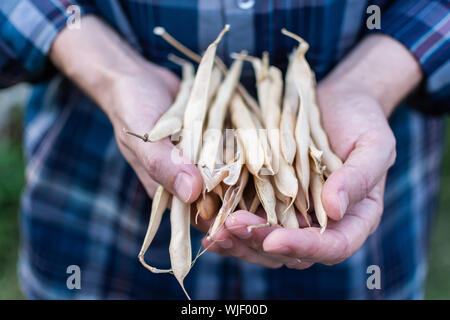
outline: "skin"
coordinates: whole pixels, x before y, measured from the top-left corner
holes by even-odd
[[[283,229],[279,226],[255,229],[249,234],[246,226],[265,223],[265,214],[261,209],[254,214],[246,211],[238,211],[228,218],[224,229],[217,234],[216,241],[209,249],[225,256],[235,256],[245,261],[271,268],[278,268],[284,265],[290,268],[305,269],[316,263],[331,265],[345,260],[358,250],[370,234],[375,231],[382,216],[384,187],[388,168],[395,162],[395,139],[387,121],[388,117],[399,102],[416,87],[422,77],[420,67],[408,50],[395,40],[383,35],[371,35],[363,39],[343,61],[318,85],[317,94],[324,128],[330,138],[330,144],[338,156],[344,160],[344,165],[329,177],[323,188],[322,201],[330,220],[325,234],[319,235],[320,228],[314,222],[312,228],[296,229]],[[50,57],[54,64],[95,101],[111,120],[119,147],[125,158],[133,168],[149,195],[153,196],[157,182],[189,204],[195,200],[201,192],[201,177],[196,167],[185,159],[181,164],[175,164],[165,160],[170,158],[173,146],[168,139],[155,143],[145,143],[122,132],[124,128],[140,133],[148,132],[159,117],[170,105],[178,89],[178,79],[169,71],[143,59],[98,18],[87,16],[82,19],[82,30],[63,30],[57,37],[51,49]],[[200,219],[196,227],[206,232],[212,222],[205,222]],[[306,221],[299,215],[300,226],[306,227]],[[202,243],[205,247],[211,244],[205,238]]]
[[[246,226],[265,222],[259,216],[241,211],[234,213],[234,220],[230,219],[225,223],[228,228],[220,236],[224,239],[231,239],[232,245],[226,241],[227,249],[214,244],[210,249],[224,255],[236,255],[244,260],[275,268],[285,265],[290,268],[305,269],[316,263],[331,265],[342,262],[354,254],[363,244],[369,235],[375,231],[382,216],[383,208],[383,197],[387,171],[395,160],[395,138],[386,120],[399,102],[418,85],[423,75],[417,62],[407,49],[395,40],[383,35],[372,35],[367,37],[318,85],[317,92],[323,125],[329,137],[332,148],[344,162],[343,167],[333,173],[324,184],[322,199],[325,210],[330,218],[327,229],[321,236],[317,224],[311,228],[299,229],[283,229],[278,227],[255,230],[250,235],[246,230]]]
[[[142,58],[109,27],[99,19],[93,16],[87,16],[82,19],[82,29],[76,31],[66,28],[56,37],[50,52],[50,57],[54,64],[96,102],[109,118],[113,126],[116,139],[120,150],[125,158],[132,167],[149,195],[153,197],[158,183],[185,202],[192,203],[197,198],[201,191],[202,182],[200,174],[194,165],[186,158],[176,164],[170,161],[174,147],[169,138],[153,143],[145,143],[135,137],[123,133],[124,128],[142,135],[150,130],[158,119],[171,104],[178,90],[179,79],[168,70],[151,63]]]

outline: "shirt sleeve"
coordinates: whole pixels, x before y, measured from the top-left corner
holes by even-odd
[[[51,74],[54,69],[47,56],[53,42],[58,33],[71,21],[75,18],[77,11],[82,15],[95,12],[94,7],[88,0],[10,0],[6,1],[2,0],[0,4],[0,87],[6,87],[22,81],[39,81]]]
[[[450,15],[450,0],[398,0],[386,9],[381,11],[381,28],[372,30],[369,32],[382,32],[396,39],[406,47],[418,61],[423,71],[424,79],[420,87],[413,95],[414,99],[419,104],[414,106],[428,113],[450,113]]]

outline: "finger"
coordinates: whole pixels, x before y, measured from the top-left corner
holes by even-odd
[[[197,215],[197,209],[195,203],[191,205],[191,222],[192,226],[204,233],[207,233],[211,226],[214,222],[214,218],[208,221],[204,220],[200,215]]]
[[[277,261],[270,258],[265,255],[262,255],[256,251],[246,246],[238,239],[230,234],[225,230],[224,230],[215,236],[216,243],[212,244],[212,241],[207,240],[207,237],[203,238],[202,243],[203,247],[208,248],[208,250],[219,254],[223,256],[233,256],[242,260],[253,264],[257,264],[269,268],[280,268],[284,263]]]
[[[134,144],[134,150],[138,158],[150,176],[185,203],[192,203],[200,194],[202,187],[202,179],[198,170],[189,160],[183,157],[182,153],[169,142],[167,138],[159,142]]]
[[[365,199],[352,207],[342,220],[338,221],[331,221],[328,227],[323,234],[320,234],[320,228],[288,229],[278,229],[269,234],[264,241],[263,247],[266,252],[281,254],[304,259],[308,261],[319,262],[326,264],[335,264],[341,262],[349,257],[359,249],[378,223],[381,215],[382,207],[380,207],[381,198],[380,191],[381,189],[378,185],[371,194]]]
[[[322,200],[324,208],[330,218],[337,220],[341,219],[349,207],[367,197],[368,194],[386,173],[389,167],[394,163],[395,157],[395,140],[390,129],[384,132],[388,132],[382,136],[378,134],[375,138],[367,135],[359,140],[341,168],[332,173],[325,183],[322,192]]]
[[[267,220],[256,214],[242,210],[240,210],[233,213],[232,216],[227,219],[225,223],[225,226],[229,232],[239,238],[247,241],[252,244],[252,247],[257,250],[262,248],[262,242],[267,235],[276,228],[280,228],[280,226],[268,227],[256,228],[249,231],[248,228],[250,226],[254,226],[266,224]],[[262,214],[259,211],[258,214]]]
[[[281,226],[267,227],[253,229],[249,232],[248,227],[249,226],[261,225],[267,222],[266,220],[248,211],[241,210],[234,213],[232,217],[228,218],[225,223],[226,230],[242,243],[243,245],[247,246],[258,253],[271,259],[282,263],[283,264],[295,264],[297,259],[273,253],[269,254],[264,251],[262,245],[264,240],[269,233],[276,229],[281,228]],[[257,213],[261,215],[261,212]]]
[[[138,177],[139,180],[150,198],[153,198],[157,188],[158,188],[159,184],[157,183],[150,177],[145,169],[137,159],[134,153],[128,149],[123,147],[119,143],[119,147],[124,156],[130,164]]]

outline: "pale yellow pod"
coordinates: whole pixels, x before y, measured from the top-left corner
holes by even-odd
[[[285,158],[280,157],[280,165],[278,171],[274,177],[275,185],[279,192],[291,199],[290,203],[292,204],[297,195],[298,191],[298,180],[297,180],[294,168],[286,162]]]
[[[243,210],[248,211],[247,204],[246,206],[245,200],[246,199],[242,198],[241,199],[239,202],[239,206],[238,206],[240,210]]]
[[[210,86],[212,72],[217,45],[223,36],[228,30],[230,26],[226,25],[217,38],[208,48],[202,58],[198,68],[187,105],[185,109],[184,117],[183,121],[184,133],[182,141],[183,148],[183,152],[193,163],[197,162],[199,155],[202,137],[202,131],[208,107],[208,93]]]
[[[194,68],[192,64],[185,60],[170,54],[169,59],[170,60],[182,66],[182,79],[180,83],[179,91],[173,103],[163,115],[159,119],[149,133],[148,138],[149,142],[155,142],[177,133],[182,129],[182,122],[184,114],[184,111],[188,101],[194,80]]]
[[[326,167],[322,162],[323,151],[317,149],[314,143],[311,139],[311,143],[309,147],[309,152],[313,165],[311,169],[312,170],[314,170],[317,174],[322,175],[323,175],[326,169]]]
[[[261,203],[264,208],[267,215],[267,223],[272,226],[277,225],[276,202],[275,191],[270,180],[268,176],[262,176],[259,178],[254,176],[254,182],[256,191],[258,196]]]
[[[239,93],[247,105],[254,114],[256,118],[260,121],[261,121],[261,110],[256,101],[248,92],[243,85],[239,84],[237,88]]]
[[[221,184],[219,184],[211,191],[218,195],[221,201],[223,201],[224,192],[223,188]]]
[[[296,152],[295,127],[299,104],[299,99],[293,76],[292,66],[294,59],[295,50],[290,56],[289,63],[285,78],[285,88],[283,101],[283,105],[280,122],[280,142],[282,154],[285,159],[289,164],[293,164]]]
[[[222,205],[210,230],[208,233],[208,239],[212,239],[214,236],[220,229],[223,225],[229,215],[234,211],[241,200],[243,192],[248,181],[249,176],[248,171],[244,168],[238,181],[235,185],[229,186],[225,193]]]
[[[197,212],[196,216],[200,216],[203,220],[208,221],[212,219],[218,212],[220,207],[220,201],[219,197],[216,193],[212,192],[208,193],[206,193],[204,197],[200,196],[195,203],[196,204]]]
[[[206,166],[211,171],[215,169],[215,166],[218,152],[222,142],[222,131],[227,109],[240,77],[243,62],[239,60],[235,60],[228,72],[223,82],[221,83],[214,101],[208,112],[208,119],[206,129],[203,138],[203,143],[199,163],[200,166]]]
[[[199,170],[203,178],[204,186],[203,194],[211,191],[220,185],[221,182],[227,185],[235,185],[240,176],[242,168],[245,163],[244,150],[239,140],[237,140],[237,149],[235,153],[234,135],[231,134],[226,136],[227,141],[225,147],[227,149],[224,153],[228,155],[226,160],[226,164],[221,164],[218,168],[211,171],[206,165],[199,165]],[[203,148],[202,153],[203,155]]]
[[[267,78],[269,83],[267,93],[266,101],[262,107],[262,114],[264,125],[268,132],[268,138],[272,153],[272,164],[276,174],[280,159],[280,141],[279,130],[281,109],[280,108],[281,98],[283,86],[282,81],[282,76],[281,72],[278,68],[271,66],[268,71],[268,76]]]
[[[228,173],[226,170],[215,170],[211,171],[206,167],[200,167],[198,168],[203,180],[203,194],[204,194],[211,191],[215,188],[227,177]]]
[[[199,155],[199,151],[201,143],[203,123],[207,112],[209,84],[211,76],[217,44],[228,30],[230,26],[226,25],[217,38],[207,49],[202,59],[198,68],[187,105],[185,109],[183,122],[184,127],[187,131],[188,136],[184,135],[180,144],[181,150],[191,161],[195,163]],[[190,271],[192,258],[190,232],[190,205],[184,203],[176,197],[173,197],[171,209],[171,239],[169,249],[172,270],[186,295],[190,299],[184,287],[183,280]]]
[[[299,110],[295,131],[296,143],[297,145],[296,150],[295,167],[300,185],[303,194],[303,198],[306,202],[306,211],[309,207],[309,198],[308,193],[310,176],[309,157],[309,148],[310,142],[309,123],[306,114],[307,110],[301,101],[300,103]]]
[[[268,98],[267,109],[262,114],[264,120],[268,131],[270,145],[272,152],[272,165],[275,172],[274,181],[277,189],[284,195],[291,198],[291,205],[298,192],[298,183],[294,169],[286,160],[283,156],[280,156],[280,137],[279,133],[280,117],[280,107],[283,84],[281,71],[277,68],[272,66],[269,68],[270,88]]]
[[[233,125],[236,129],[236,135],[243,147],[245,155],[245,163],[248,169],[252,174],[257,176],[264,163],[264,151],[262,148],[258,135],[257,130],[250,113],[245,104],[239,95],[234,95],[231,101],[230,108],[231,114],[231,118]]]
[[[304,89],[309,94],[304,97],[308,110],[307,115],[310,126],[311,136],[315,143],[318,149],[323,150],[323,161],[327,168],[325,173],[328,175],[342,166],[342,161],[333,152],[330,147],[327,136],[322,126],[320,116],[320,110],[316,101],[315,84],[315,79],[314,74],[305,58],[305,54],[309,48],[308,43],[298,36],[284,29],[283,28],[282,33],[296,40],[300,43],[296,56],[296,63],[295,79],[301,82]],[[301,96],[299,100],[303,100]]]
[[[266,113],[268,104],[268,98],[270,86],[269,69],[267,63],[258,58],[249,56],[245,56],[244,59],[251,62],[255,73],[257,92],[258,100],[261,111],[261,118],[264,125],[266,126],[265,121],[266,120],[264,114]]]
[[[208,102],[210,105],[213,101],[215,97],[222,82],[222,72],[217,67],[213,67],[212,73],[211,74],[211,78],[208,93]]]
[[[309,118],[311,126],[311,134],[312,138],[315,142],[318,148],[323,151],[323,162],[326,167],[325,173],[327,177],[333,172],[343,166],[342,160],[331,150],[328,140],[327,136],[321,125],[320,114],[319,108],[317,104],[315,94],[314,96],[311,110],[309,113]]]
[[[296,229],[299,228],[299,224],[297,218],[294,207],[280,200],[277,200],[276,205],[276,211],[278,220],[281,225],[286,228],[292,228]]]
[[[173,196],[170,215],[171,227],[171,236],[169,249],[172,271],[187,297],[190,298],[184,287],[184,279],[189,272],[191,267],[192,255],[191,249],[190,226],[190,204],[186,204],[176,197]]]
[[[257,194],[256,194],[253,199],[250,206],[249,211],[250,212],[255,213],[261,203],[259,198]]]
[[[227,185],[231,186],[236,184],[240,176],[245,164],[245,151],[240,139],[236,139],[236,149],[235,156],[233,160],[234,161],[229,161],[225,167],[228,174],[224,179],[223,182]]]
[[[239,92],[244,99],[247,107],[250,107],[249,113],[250,113],[254,124],[257,129],[258,136],[261,143],[262,148],[264,156],[264,162],[260,172],[262,174],[266,174],[273,175],[273,172],[270,146],[269,145],[266,131],[262,123],[262,119],[261,110],[258,106],[255,100],[245,91],[240,90]],[[262,65],[259,59],[253,57],[249,57],[244,51],[239,54],[232,54],[232,57],[240,61],[244,60],[249,61],[255,60],[257,65]],[[249,96],[246,99],[245,96]]]
[[[261,122],[252,111],[250,111],[254,123],[257,129],[259,139],[261,143],[263,153],[264,157],[264,162],[260,172],[261,174],[270,175],[274,175],[274,171],[272,165],[272,152],[269,144],[268,137],[267,133],[263,126]]]
[[[307,198],[308,196],[308,201],[307,201],[303,192],[298,192],[296,197],[294,201],[294,204],[298,211],[301,213],[305,220],[308,224],[310,227],[310,225],[307,212],[308,212],[309,206],[309,192],[306,196]],[[301,188],[301,184],[299,187]]]
[[[171,45],[179,51],[194,61],[200,64],[201,56],[189,49],[173,37],[161,26],[154,27],[154,34],[160,36]],[[239,93],[246,103],[256,115],[260,119],[260,110],[256,102],[253,98],[240,83],[237,88]],[[215,58],[215,64],[223,74],[227,74],[227,67],[217,55]]]
[[[270,82],[269,74],[268,55],[266,52],[264,55],[264,61],[261,59],[243,54],[235,55],[233,57],[238,59],[242,59],[251,62],[254,70],[256,80],[257,94],[260,107],[259,116],[258,118],[256,113],[252,115],[255,124],[258,129],[258,133],[263,148],[264,156],[264,162],[261,174],[273,175],[274,171],[272,163],[273,161],[272,157],[274,153],[271,149],[266,130],[265,120],[266,116],[264,115],[267,110]]]
[[[172,270],[164,270],[158,269],[147,264],[144,259],[144,256],[152,242],[158,230],[164,213],[167,208],[168,203],[171,197],[169,192],[164,189],[160,184],[156,191],[152,201],[151,215],[146,234],[140,251],[138,255],[139,260],[143,266],[149,270],[154,273],[166,273]]]
[[[327,215],[323,207],[321,196],[322,191],[323,187],[323,178],[318,174],[311,170],[311,179],[310,183],[311,193],[314,205],[314,210],[318,221],[321,227],[321,233],[323,233],[327,225]]]
[[[300,199],[304,200],[306,204],[306,211],[309,207],[309,197],[308,193],[310,176],[309,159],[310,131],[310,125],[308,116],[309,108],[308,104],[311,96],[311,91],[308,84],[309,78],[307,72],[305,72],[305,65],[306,61],[304,55],[309,47],[307,43],[301,42],[295,53],[291,66],[292,75],[299,99],[298,112],[295,128],[296,152],[295,167],[303,195]],[[288,32],[284,30],[282,32],[290,36],[292,35]],[[302,214],[305,214],[305,210],[302,208]]]

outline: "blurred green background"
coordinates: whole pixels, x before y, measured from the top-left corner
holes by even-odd
[[[21,112],[20,103],[14,98],[12,102],[0,95],[0,112],[6,103],[12,104],[7,114],[0,114],[0,121],[8,117],[7,123],[1,124],[0,133],[0,299],[24,299],[18,286],[17,273],[18,245],[19,240],[18,221],[18,206],[21,190],[24,183],[24,172],[23,155],[21,143]],[[450,299],[450,235],[449,231],[450,223],[450,120],[447,120],[445,156],[442,177],[441,193],[438,212],[434,225],[426,294],[426,299]],[[23,90],[18,91],[13,94],[23,95]]]

